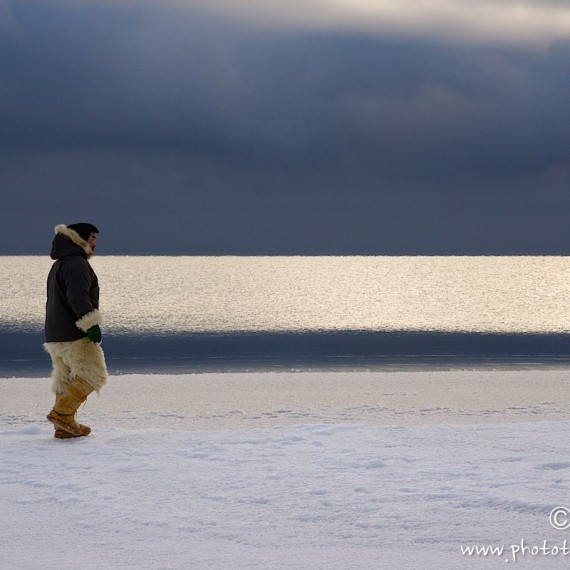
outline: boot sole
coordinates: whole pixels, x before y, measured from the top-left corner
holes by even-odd
[[[75,435],[65,431],[61,430],[60,429],[60,433],[54,433],[54,438],[59,439],[73,439],[81,437],[86,437],[82,435]]]
[[[59,428],[55,428],[54,437],[58,439],[64,439],[82,437],[88,436],[92,431],[90,427],[79,424],[82,431],[81,435],[74,435]]]

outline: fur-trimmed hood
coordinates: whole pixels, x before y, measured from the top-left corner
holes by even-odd
[[[87,259],[92,258],[93,251],[87,242],[74,230],[69,228],[64,224],[57,224],[54,229],[56,235],[52,243],[52,248],[50,256],[54,260],[71,255],[81,255]]]

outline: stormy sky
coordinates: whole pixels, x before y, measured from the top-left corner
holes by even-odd
[[[48,253],[55,224],[88,221],[99,226],[98,254],[282,254],[467,255],[570,254],[570,4],[561,0],[0,0],[0,254],[41,254]]]

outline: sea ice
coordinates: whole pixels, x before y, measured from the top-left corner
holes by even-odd
[[[200,408],[175,409],[171,415],[153,409],[152,389],[166,391],[187,381],[197,386],[213,377],[114,377],[101,398],[87,404],[80,417],[95,429],[90,437],[58,442],[38,411],[45,403],[48,379],[0,379],[0,395],[12,394],[0,404],[0,500],[2,505],[0,530],[3,564],[12,569],[188,568],[203,569],[390,569],[493,568],[515,563],[513,546],[520,548],[522,542],[529,552],[516,556],[517,567],[568,567],[570,556],[560,552],[570,531],[554,529],[548,516],[557,507],[570,507],[569,420],[538,419],[531,413],[472,421],[475,407],[459,421],[456,409],[421,422],[405,421],[400,423],[339,421],[342,406],[338,394],[320,409],[313,400],[310,407],[317,421],[279,423],[279,418],[253,420],[268,409],[295,411],[297,406],[283,407],[266,393],[260,402],[252,392],[245,414],[235,414],[237,396],[230,386],[252,387],[258,379],[242,375],[217,378],[223,406],[212,397],[210,403],[223,417],[209,424],[204,399]],[[471,555],[462,553],[462,547],[503,547],[503,554]],[[266,383],[295,384],[305,375],[265,379]],[[115,396],[132,391],[132,401],[107,405]],[[514,381],[508,373],[495,372],[495,383]],[[360,381],[354,376],[355,387],[370,389],[371,377]],[[428,372],[414,376],[417,390],[422,381],[430,382]],[[189,415],[200,415],[203,426],[185,420]],[[550,381],[545,371],[535,373],[535,380]],[[480,402],[477,409],[492,409],[492,402]],[[397,378],[376,377],[377,382],[393,383]],[[341,380],[330,375],[331,390]],[[411,384],[402,383],[401,389],[411,390]],[[137,381],[144,390],[137,396]],[[309,384],[318,377],[305,376]],[[167,427],[155,427],[164,419]],[[319,385],[328,378],[321,374]]]

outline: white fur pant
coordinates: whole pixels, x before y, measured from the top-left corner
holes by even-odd
[[[43,345],[46,351],[50,354],[53,366],[52,377],[52,391],[56,394],[63,394],[70,383],[77,377],[83,378],[97,393],[107,383],[107,371],[103,351],[100,344],[91,342],[86,337],[75,341],[65,342],[48,342]]]

